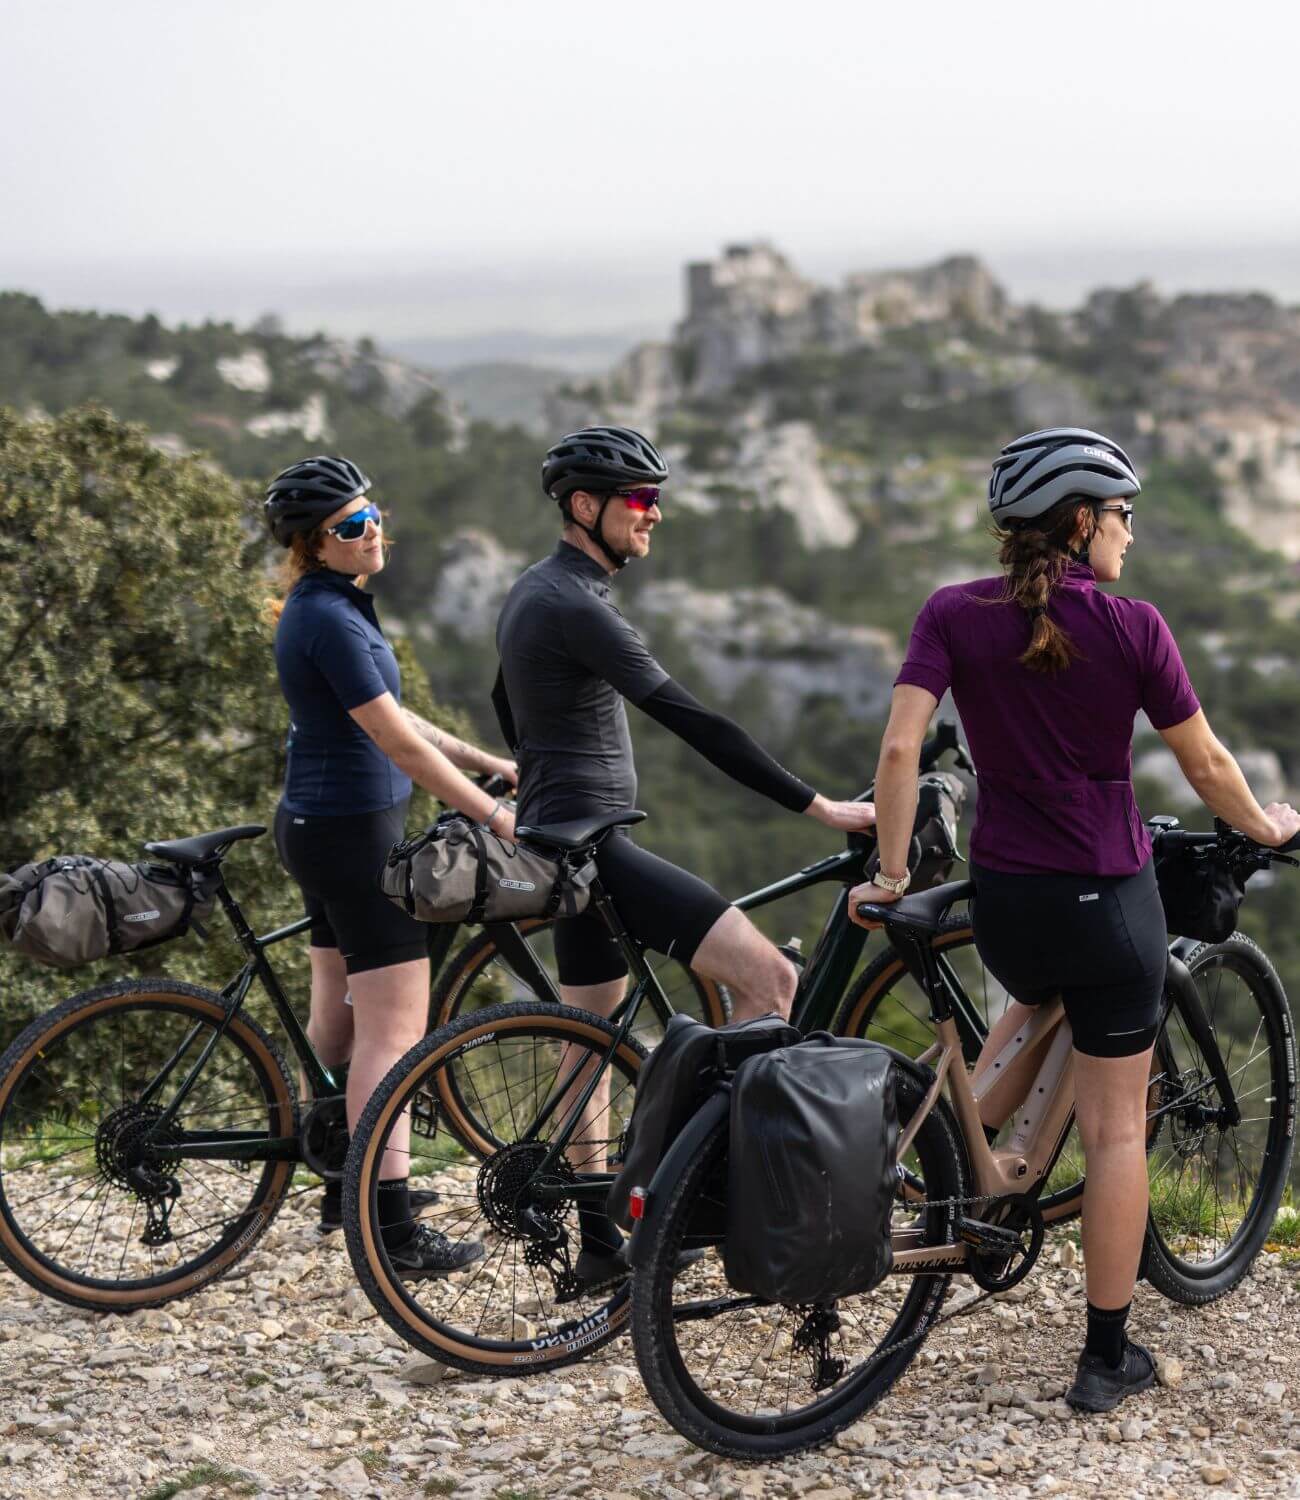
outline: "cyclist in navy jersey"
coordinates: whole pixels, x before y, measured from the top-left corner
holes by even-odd
[[[561,509],[563,531],[556,549],[517,579],[501,610],[496,631],[501,667],[492,696],[504,734],[519,759],[519,825],[567,821],[635,806],[637,783],[624,699],[678,735],[732,778],[783,806],[840,830],[864,829],[875,820],[871,804],[829,801],[780,765],[740,727],[695,699],[656,661],[611,598],[611,581],[630,559],[646,557],[661,516],[667,465],[648,439],[629,428],[597,427],[566,435],[548,451],[542,469],[542,492]],[[737,1018],[774,1010],[788,1015],[796,984],[795,969],[746,917],[704,881],[641,848],[622,829],[604,839],[597,868],[632,936],[730,987]],[[607,1016],[623,997],[628,968],[599,916],[588,913],[557,924],[554,941],[562,993],[567,1002]],[[583,1246],[576,1272],[585,1283],[603,1272],[626,1273],[618,1231],[602,1213],[581,1208]],[[595,1120],[603,1107],[604,1093],[593,1099],[589,1112]]]
[[[402,838],[412,781],[506,836],[513,832],[512,812],[468,780],[463,771],[497,773],[514,782],[515,765],[453,738],[400,707],[400,672],[364,583],[385,565],[381,513],[365,496],[371,483],[348,459],[322,456],[293,465],[271,481],[265,508],[273,534],[288,551],[283,577],[287,598],[274,602],[276,664],[290,716],[285,785],[275,821],[276,844],[284,865],[301,887],[311,924],[312,996],[308,1034],[321,1060],[334,1071],[347,1065],[347,1119],[351,1129],[376,1084],[426,1030],[429,980],[426,931],[379,893],[377,875],[392,844]],[[394,1266],[406,1278],[445,1274],[483,1253],[473,1241],[455,1245],[413,1217],[430,1195],[409,1192],[406,1140],[395,1136],[384,1164],[379,1210]],[[327,1231],[341,1223],[340,1183],[327,1183],[321,1227]]]
[[[1088,1300],[1087,1338],[1067,1401],[1083,1410],[1104,1411],[1155,1380],[1151,1355],[1124,1335],[1147,1220],[1146,1091],[1167,961],[1167,939],[1148,833],[1135,804],[1131,778],[1132,729],[1140,711],[1168,743],[1193,789],[1213,812],[1261,843],[1280,846],[1300,830],[1300,816],[1287,804],[1258,805],[1236,762],[1211,733],[1166,624],[1152,604],[1101,592],[1096,585],[1117,581],[1133,536],[1133,500],[1141,488],[1131,461],[1115,443],[1086,429],[1058,428],[1032,433],[1010,444],[995,462],[989,495],[1004,575],[939,589],[920,611],[898,679],[877,772],[881,876],[851,893],[851,903],[895,901],[906,888],[906,856],[916,805],[919,749],[937,703],[950,688],[979,774],[977,812],[970,845],[975,939],[984,964],[1014,998],[994,1026],[974,1072],[977,1079],[1023,1024],[1031,1007],[1061,994],[1073,1034],[1077,1121],[1087,1161],[1082,1225]],[[981,1103],[986,1125],[999,1126],[1022,1101],[1040,1057],[1018,1058]]]

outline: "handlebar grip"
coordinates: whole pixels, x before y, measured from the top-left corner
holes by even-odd
[[[1274,852],[1279,853],[1289,853],[1300,852],[1300,833],[1298,833],[1285,843],[1275,848]]]

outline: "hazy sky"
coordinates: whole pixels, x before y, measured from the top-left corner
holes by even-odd
[[[763,7],[660,0],[652,4],[435,0],[343,5],[336,0],[0,0],[0,286],[20,285],[60,303],[249,315],[266,307],[372,325],[379,334],[654,323],[676,311],[680,262],[713,254],[725,242],[766,235],[819,275],[970,250],[984,255],[1024,294],[1142,274],[1231,286],[1252,279],[1300,297],[1300,196],[1297,192],[1299,9],[1293,5],[1178,3],[843,4],[817,0]]]

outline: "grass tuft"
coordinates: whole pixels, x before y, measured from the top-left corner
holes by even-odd
[[[140,1500],[173,1500],[174,1496],[203,1485],[222,1484],[235,1488],[237,1493],[245,1494],[249,1493],[244,1475],[223,1465],[204,1462],[195,1466],[178,1478],[161,1483],[143,1495]]]
[[[1284,1247],[1290,1249],[1300,1247],[1300,1210],[1292,1206],[1284,1206],[1279,1209],[1269,1235],[1269,1249]]]

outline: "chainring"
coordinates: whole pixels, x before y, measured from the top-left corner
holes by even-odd
[[[1037,1199],[1025,1194],[1012,1194],[998,1198],[985,1216],[988,1224],[1015,1232],[1019,1236],[1021,1248],[1008,1255],[1000,1249],[971,1249],[969,1253],[969,1273],[978,1286],[989,1292],[1005,1291],[1016,1285],[1030,1273],[1041,1252],[1045,1235],[1044,1221]],[[1023,1240],[1026,1234],[1030,1237],[1027,1246]]]
[[[345,1096],[339,1095],[320,1100],[314,1104],[305,1117],[300,1130],[299,1141],[303,1162],[314,1173],[326,1180],[340,1180],[349,1145]]]

